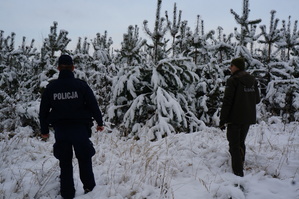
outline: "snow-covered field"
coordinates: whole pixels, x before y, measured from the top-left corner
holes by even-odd
[[[225,132],[215,128],[206,128],[202,131],[189,134],[181,134],[173,135],[156,142],[150,142],[145,139],[137,140],[126,140],[117,136],[117,132],[107,133],[93,133],[92,140],[97,152],[93,159],[94,171],[97,185],[93,191],[84,195],[82,185],[79,179],[77,162],[75,158],[73,162],[75,166],[74,174],[76,189],[76,199],[87,199],[91,198],[102,199],[108,198],[115,199],[131,198],[138,199],[156,199],[160,198],[189,199],[208,199],[212,198],[227,199],[231,197],[237,199],[299,199],[299,123],[283,124],[279,118],[272,117],[267,121],[251,127],[246,141],[247,147],[245,177],[241,178],[232,174],[230,163],[230,157]],[[34,137],[29,137],[32,133],[31,127],[19,128],[14,132],[0,132],[0,199],[30,199],[34,198],[49,199],[60,199],[59,190],[59,170],[58,161],[53,157],[52,148],[54,141],[53,134],[46,143]],[[244,192],[235,185],[241,185],[245,188]]]

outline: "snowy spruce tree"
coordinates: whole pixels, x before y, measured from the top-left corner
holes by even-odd
[[[4,31],[0,31],[0,54],[1,52],[0,61],[0,90],[0,98],[1,102],[0,105],[0,116],[1,122],[0,131],[9,130],[7,131],[14,130],[17,125],[19,125],[18,121],[16,121],[16,105],[15,107],[16,101],[16,95],[18,88],[19,84],[17,79],[18,77],[18,71],[16,59],[13,56],[14,47],[15,33],[11,33],[11,35],[5,38],[4,35]]]
[[[271,76],[270,72],[271,70],[270,65],[269,63],[278,61],[277,58],[273,52],[273,50],[275,43],[281,40],[281,36],[280,31],[278,28],[278,25],[279,19],[275,18],[275,14],[276,12],[277,11],[273,10],[270,12],[271,16],[270,23],[268,33],[266,29],[267,29],[266,25],[262,25],[260,26],[261,32],[261,39],[258,40],[258,44],[259,42],[265,46],[261,49],[258,49],[258,53],[256,53],[255,57],[259,60],[265,65],[259,69],[254,70],[254,75],[258,77],[260,83],[260,87],[262,96],[266,95],[267,86],[271,80]]]
[[[138,65],[145,62],[146,61],[146,57],[143,52],[142,49],[146,43],[146,40],[139,37],[139,29],[137,25],[136,24],[134,28],[132,25],[128,27],[128,29],[127,33],[123,35],[123,41],[121,44],[121,48],[120,50],[116,50],[117,54],[117,55],[114,61],[116,65],[117,64],[123,65],[132,66]]]
[[[56,59],[57,57],[56,52],[60,52],[64,54],[66,53],[69,54],[69,52],[66,48],[69,43],[72,40],[67,37],[68,33],[66,30],[60,30],[59,35],[57,30],[58,26],[58,23],[54,21],[53,24],[54,25],[50,27],[50,33],[48,34],[48,38],[44,38],[43,46],[41,50],[41,59],[43,66],[48,67],[53,66],[54,63],[55,65]]]
[[[100,33],[97,33],[96,37],[93,41],[92,43],[94,50],[94,52],[93,57],[95,61],[96,59],[98,63],[95,63],[95,67],[101,67],[100,64],[102,64],[106,66],[110,64],[111,62],[110,48],[113,43],[112,39],[110,36],[108,39],[108,34],[106,30],[102,36]]]
[[[278,50],[280,51],[282,61],[286,61],[290,60],[290,57],[292,53],[299,44],[299,32],[297,28],[298,24],[298,23],[297,19],[294,24],[293,31],[291,28],[291,16],[290,15],[288,21],[287,25],[285,20],[282,21],[283,25],[281,32],[283,38],[278,42],[276,42]]]
[[[152,140],[159,139],[172,133],[184,132],[188,132],[199,129],[202,123],[198,120],[190,109],[186,95],[187,88],[199,77],[192,71],[192,63],[189,58],[173,60],[163,60],[159,61],[158,65],[151,66],[146,64],[141,66],[130,66],[121,68],[113,84],[113,92],[112,105],[110,106],[109,113],[110,122],[114,124],[122,130],[124,136],[148,137]]]
[[[211,58],[211,54],[209,52],[209,40],[212,40],[213,36],[216,32],[212,30],[207,33],[205,33],[204,26],[204,21],[200,19],[200,17],[198,14],[197,19],[197,23],[194,32],[190,31],[190,29],[189,28],[188,36],[186,42],[188,46],[188,50],[185,52],[185,56],[190,57],[192,57],[195,64],[208,64]]]
[[[234,55],[233,56],[234,50],[234,43],[232,43],[232,39],[233,35],[232,33],[227,36],[226,34],[223,34],[223,29],[220,25],[217,29],[217,34],[218,34],[217,38],[213,38],[213,41],[210,48],[209,49],[212,53],[212,57],[216,58],[216,59],[218,63],[222,63],[227,60],[231,60],[231,59]]]
[[[161,60],[167,57],[169,53],[166,49],[167,47],[167,43],[169,40],[165,37],[167,30],[168,32],[168,26],[164,24],[166,22],[165,18],[160,16],[162,1],[163,0],[158,0],[157,3],[156,16],[154,30],[152,31],[149,29],[147,20],[144,20],[143,25],[144,23],[144,28],[146,33],[151,39],[153,43],[154,44],[147,44],[148,46],[147,51],[150,56],[151,61],[152,60],[154,64],[157,64],[159,60]]]
[[[298,109],[299,110],[298,104],[299,100],[298,92],[299,94],[299,81],[298,76],[296,79],[296,75],[298,72],[298,66],[296,62],[294,62],[295,58],[291,58],[292,51],[299,45],[299,32],[297,29],[297,22],[296,20],[292,32],[291,27],[290,16],[287,26],[284,20],[281,27],[279,37],[275,43],[277,48],[277,52],[280,52],[281,60],[269,63],[269,81],[267,89],[267,93],[265,97],[265,103],[267,106],[267,111],[272,113],[276,115],[282,116],[286,122],[297,120],[299,119]]]
[[[69,43],[72,40],[67,37],[68,33],[66,30],[60,30],[59,35],[58,32],[58,24],[57,22],[53,22],[53,26],[50,27],[50,33],[48,34],[48,38],[45,38],[41,50],[41,60],[40,67],[42,68],[42,72],[40,75],[40,87],[45,88],[49,81],[58,77],[57,63],[57,59],[60,55],[61,54],[68,54],[70,53],[66,48]]]
[[[82,37],[79,37],[78,40],[75,51],[73,53],[73,60],[75,68],[74,73],[76,77],[83,80],[88,81],[88,79],[87,74],[88,76],[90,69],[91,71],[91,64],[93,60],[92,56],[89,53],[90,43],[88,42],[86,36],[83,41],[82,43]]]
[[[271,62],[270,57],[272,46],[277,38],[279,31],[276,30],[277,22],[280,21],[276,19],[274,23],[274,14],[276,13],[271,11],[271,18],[269,30],[269,33],[266,32],[266,28],[265,24],[260,26],[261,32],[260,34],[261,38],[256,42],[263,44],[263,47],[260,49],[255,49],[255,52],[251,51],[251,56],[256,59],[260,61],[261,63],[254,67],[249,66],[249,69],[251,69],[251,73],[258,79],[259,83],[260,89],[262,96],[265,96],[266,92],[267,86],[270,80],[269,77],[270,77],[269,72],[269,62]],[[250,60],[248,63],[252,63]],[[272,58],[274,59],[274,55]]]
[[[194,105],[196,111],[197,117],[204,121],[206,125],[213,126],[219,126],[219,113],[224,92],[224,83],[228,77],[230,73],[228,69],[231,60],[234,56],[235,43],[232,42],[233,35],[232,33],[227,36],[221,32],[224,30],[219,26],[217,29],[217,37],[211,34],[211,38],[210,42],[206,42],[206,47],[208,54],[210,58],[208,63],[196,65],[196,72],[200,78],[198,83],[195,88],[196,93],[195,94],[194,99],[195,104]]]
[[[271,13],[271,17],[269,29],[269,32],[267,32],[266,27],[266,25],[262,25],[260,26],[261,32],[263,39],[258,40],[258,42],[265,45],[264,49],[261,50],[262,55],[263,55],[261,58],[263,63],[269,63],[272,61],[273,61],[277,60],[272,52],[273,52],[273,48],[275,43],[281,40],[281,36],[280,31],[278,28],[278,25],[279,19],[275,18],[276,11],[274,10],[273,10],[269,13]]]
[[[242,16],[238,15],[236,12],[231,9],[231,13],[233,14],[236,21],[240,26],[241,32],[239,32],[236,27],[235,30],[235,38],[238,42],[238,43],[235,47],[234,53],[234,57],[243,57],[245,60],[246,64],[245,68],[256,77],[259,81],[260,83],[264,77],[264,73],[260,70],[264,71],[264,66],[262,62],[261,62],[257,59],[258,57],[253,56],[253,46],[254,42],[256,42],[261,35],[263,33],[257,34],[256,33],[256,25],[261,22],[261,19],[251,20],[249,20],[249,15],[250,11],[249,6],[249,0],[243,0],[243,9]],[[248,48],[248,44],[250,44],[249,50]]]
[[[173,133],[186,132],[190,132],[199,129],[202,124],[196,117],[190,109],[189,102],[186,95],[190,85],[199,77],[193,72],[194,66],[190,58],[183,57],[179,58],[167,58],[168,52],[164,41],[168,27],[164,18],[160,17],[160,12],[162,0],[158,0],[155,25],[154,30],[151,32],[147,25],[147,21],[144,22],[146,32],[151,39],[153,44],[147,44],[150,54],[150,58],[146,63],[135,66],[130,66],[122,68],[115,79],[113,86],[113,94],[112,103],[109,110],[109,120],[113,123],[120,129],[122,129],[123,135],[137,138],[146,137],[151,140],[156,140]]]
[[[177,7],[175,2],[174,4],[173,16],[173,20],[172,23],[169,19],[168,13],[169,12],[165,11],[166,21],[167,19],[167,25],[170,32],[170,34],[172,38],[172,56],[175,57],[178,53],[178,49],[176,45],[176,39],[180,30],[181,24],[181,18],[182,12],[180,9],[177,17]]]
[[[256,25],[261,22],[261,19],[254,20],[250,21],[249,18],[249,11],[250,13],[249,4],[249,0],[243,0],[243,9],[242,16],[238,15],[233,9],[231,9],[231,13],[233,14],[236,21],[240,26],[241,32],[239,32],[236,27],[235,30],[235,37],[238,42],[240,42],[236,45],[234,53],[235,58],[236,57],[243,57],[245,60],[247,64],[247,69],[258,69],[263,66],[262,65],[261,63],[252,56],[252,51],[249,50],[247,45],[252,43],[257,40],[260,35],[256,35]]]
[[[116,51],[116,55],[113,61],[116,66],[117,66],[115,72],[118,72],[112,77],[113,82],[112,99],[111,98],[112,104],[108,110],[109,121],[114,126],[118,127],[122,125],[123,121],[124,115],[128,110],[130,105],[135,97],[145,91],[145,89],[139,81],[138,78],[146,80],[146,77],[140,77],[141,73],[147,73],[141,71],[145,70],[143,66],[146,62],[146,57],[141,49],[146,44],[146,40],[139,38],[139,27],[128,26],[128,32],[123,35],[123,40],[121,44],[121,49]],[[130,133],[126,129],[123,133],[124,136],[126,136]],[[136,93],[136,87],[139,92],[140,93]],[[146,85],[146,83],[143,84]]]
[[[257,68],[261,67],[261,63],[256,60],[252,57],[252,53],[250,51],[247,47],[247,45],[257,40],[257,38],[255,38],[255,32],[256,28],[254,26],[262,21],[259,19],[250,21],[249,18],[248,20],[250,11],[249,6],[249,0],[243,0],[243,15],[241,16],[236,13],[233,9],[231,9],[231,13],[233,14],[236,21],[240,26],[241,32],[238,32],[237,28],[235,28],[235,36],[236,40],[240,43],[235,47],[234,57],[244,57],[246,61],[249,68]]]
[[[253,26],[251,25],[255,25],[261,22],[263,20],[259,19],[250,21],[248,18],[249,18],[249,11],[250,13],[249,4],[249,0],[243,0],[243,12],[242,10],[243,15],[241,16],[236,13],[233,9],[231,9],[231,13],[233,14],[236,21],[241,27],[241,32],[237,32],[236,28],[235,30],[235,34],[236,38],[239,42],[239,46],[247,46],[248,43],[251,43],[253,35],[252,34],[252,29],[249,29]]]
[[[199,77],[199,81],[195,83],[194,90],[190,91],[189,93],[192,100],[192,108],[196,116],[207,125],[212,126],[217,126],[219,123],[219,108],[221,104],[221,99],[223,95],[223,82],[225,78],[225,73],[228,63],[227,59],[231,59],[233,53],[234,47],[231,41],[232,34],[227,38],[223,35],[221,35],[221,28],[218,28],[219,32],[218,40],[214,38],[215,32],[212,30],[205,34],[203,20],[200,20],[199,14],[197,17],[197,25],[195,29],[194,34],[190,31],[187,41],[191,50],[188,54],[188,56],[192,56],[195,63],[195,72]]]
[[[181,56],[181,55],[186,56],[189,51],[189,47],[188,38],[192,35],[192,31],[191,31],[189,26],[188,25],[188,21],[184,20],[185,21],[182,21],[180,26],[178,35],[176,36],[175,45],[176,50],[177,54]]]
[[[0,119],[1,117],[0,131],[6,130],[9,131],[21,126],[31,126],[34,130],[36,132],[38,128],[38,119],[37,108],[38,104],[37,100],[39,96],[38,73],[40,72],[39,67],[39,63],[37,49],[33,47],[34,45],[34,40],[31,41],[30,45],[26,45],[26,38],[23,37],[22,45],[15,49],[14,44],[15,34],[13,33],[5,39],[4,36],[4,32],[1,30],[0,39],[0,52],[1,56],[0,63],[0,98],[1,102],[0,109]]]
[[[112,63],[111,48],[113,41],[111,37],[108,37],[108,33],[106,30],[102,36],[100,33],[96,33],[96,38],[92,42],[93,47],[94,51],[92,58],[92,62],[87,66],[88,68],[87,74],[88,82],[91,87],[95,93],[95,94],[104,114],[109,104],[111,96],[112,76],[114,72],[115,67]]]
[[[195,86],[195,92],[191,92],[193,101],[192,106],[193,104],[193,110],[196,110],[195,115],[208,126],[219,126],[219,113],[221,105],[221,101],[223,96],[224,91],[223,87],[223,83],[225,79],[225,75],[224,71],[221,66],[223,66],[222,64],[218,64],[217,60],[213,57],[210,62],[210,63],[196,66],[196,72],[199,76],[199,80]],[[223,62],[226,64],[228,62]]]

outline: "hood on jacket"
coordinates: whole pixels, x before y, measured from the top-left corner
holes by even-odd
[[[243,85],[247,87],[251,87],[254,86],[256,80],[255,79],[255,78],[248,73],[244,71],[239,70],[237,71],[233,74],[233,78],[239,79],[239,80]]]

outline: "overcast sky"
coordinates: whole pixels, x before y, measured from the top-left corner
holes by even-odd
[[[7,37],[12,32],[16,33],[16,47],[20,45],[22,37],[26,36],[28,44],[32,39],[36,40],[35,47],[40,48],[43,40],[49,33],[54,21],[58,21],[58,29],[67,30],[72,41],[67,49],[73,50],[79,37],[86,37],[90,40],[95,38],[97,33],[103,34],[106,29],[108,32],[108,36],[113,38],[115,48],[119,46],[122,40],[123,33],[126,33],[129,25],[138,25],[140,29],[140,36],[145,39],[150,39],[144,35],[143,26],[143,21],[148,19],[151,31],[152,30],[156,12],[157,0],[0,0],[0,30],[4,30],[4,36]],[[239,28],[233,16],[230,12],[230,8],[242,16],[243,0],[163,0],[161,12],[162,17],[167,9],[170,19],[172,19],[173,4],[176,2],[178,10],[182,10],[182,19],[188,21],[188,25],[194,30],[197,15],[201,16],[205,23],[205,31],[214,30],[219,26],[223,27],[225,32],[232,33],[235,27]],[[299,0],[249,0],[249,7],[251,11],[249,15],[249,20],[262,19],[261,25],[269,26],[271,10],[277,10],[276,18],[280,19],[279,27],[281,27],[281,20],[287,20],[290,15],[292,18],[292,29],[295,20],[299,20]]]

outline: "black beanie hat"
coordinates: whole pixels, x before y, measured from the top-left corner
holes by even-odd
[[[241,57],[239,58],[234,59],[231,61],[231,65],[234,65],[241,70],[245,70],[245,62],[243,58]]]
[[[73,66],[73,62],[72,58],[68,55],[61,55],[58,60],[58,65],[61,66],[59,65]]]

